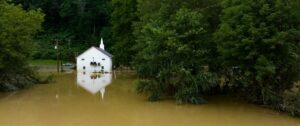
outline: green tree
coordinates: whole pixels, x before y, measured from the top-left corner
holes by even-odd
[[[265,104],[277,105],[274,107],[279,107],[282,102],[282,97],[285,90],[290,89],[295,81],[299,79],[300,72],[299,69],[299,37],[300,33],[299,26],[299,15],[294,14],[294,10],[299,12],[299,8],[292,7],[293,3],[285,0],[242,0],[225,0],[223,4],[223,13],[221,17],[221,21],[220,28],[215,35],[216,39],[218,42],[218,47],[221,57],[222,64],[225,70],[230,71],[237,69],[232,75],[235,80],[230,83],[235,86],[252,101]]]
[[[214,48],[212,48],[211,33],[209,29],[211,23],[208,23],[208,19],[203,13],[202,8],[197,8],[194,2],[188,1],[177,1],[169,0],[161,2],[146,1],[138,1],[138,13],[140,21],[135,24],[135,35],[137,39],[137,44],[135,48],[140,51],[139,52],[135,60],[135,64],[140,80],[138,84],[137,90],[141,93],[149,94],[149,100],[156,100],[167,97],[174,97],[178,103],[191,103],[198,104],[206,102],[203,96],[206,91],[217,85],[217,76],[213,73],[210,72],[209,63],[214,52]]]
[[[28,65],[28,61],[32,51],[33,46],[32,39],[33,35],[42,29],[41,25],[43,21],[44,14],[42,14],[40,10],[36,10],[24,11],[20,5],[16,6],[12,4],[8,4],[5,0],[0,0],[0,74],[1,72],[0,79],[0,89],[11,87],[15,87],[16,88],[21,87],[27,84],[33,83],[34,79],[33,76],[33,72]]]
[[[105,44],[108,49],[112,46],[111,39],[111,35],[109,26],[110,4],[110,0],[45,0],[12,0],[12,2],[18,4],[22,4],[24,9],[27,10],[41,8],[45,15],[45,22],[43,23],[43,27],[44,31],[40,32],[34,39],[40,48],[35,51],[34,58],[55,58],[54,52],[53,48],[56,40],[60,40],[60,47],[69,51],[67,52],[63,52],[63,57],[67,58],[71,54],[73,55],[71,59],[74,59],[74,54],[77,53],[77,54],[82,52],[91,46],[99,46],[100,37],[103,37],[105,40]],[[64,48],[69,48],[69,43],[71,43],[72,52]]]
[[[112,37],[115,44],[114,45],[112,50],[114,55],[114,62],[116,66],[122,65],[129,66],[133,59],[136,54],[136,51],[132,48],[135,43],[135,40],[133,34],[133,22],[137,20],[136,11],[136,0],[113,0],[111,1],[112,7],[111,19],[112,30],[113,36]]]

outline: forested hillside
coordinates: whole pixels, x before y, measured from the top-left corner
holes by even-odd
[[[110,31],[109,24],[109,16],[111,11],[110,2],[107,0],[47,0],[13,0],[14,3],[18,4],[22,4],[24,9],[28,10],[40,8],[45,14],[45,21],[43,24],[43,31],[38,34],[35,39],[37,47],[33,56],[34,59],[54,59],[56,56],[54,46],[58,41],[59,45],[59,48],[63,54],[64,60],[72,60],[76,54],[80,53],[90,46],[94,46],[98,45],[101,37],[104,37],[107,46],[110,47],[111,43]]]

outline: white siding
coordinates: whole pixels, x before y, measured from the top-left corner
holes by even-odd
[[[98,50],[94,47],[92,47],[78,57],[77,58],[77,72],[98,72],[102,70],[102,67],[104,67],[103,71],[106,72],[111,72],[112,70],[112,59],[108,56],[104,54]],[[92,67],[91,62],[96,62],[97,64],[97,66],[93,66]],[[102,66],[98,66],[98,63],[102,64],[100,65]],[[85,70],[84,68],[85,66]]]

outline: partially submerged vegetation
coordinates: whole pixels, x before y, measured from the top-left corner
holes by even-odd
[[[34,68],[29,68],[29,69],[21,73],[12,73],[8,74],[8,73],[0,75],[0,92],[3,91],[5,92],[10,91],[16,91],[25,88],[29,87],[36,84],[46,84],[50,83],[54,81],[54,76],[53,74],[46,76],[42,76],[38,75],[38,73],[33,70],[32,69]]]
[[[193,9],[193,7],[201,6],[201,4],[195,4],[194,1],[177,1],[170,0],[162,2],[156,2],[146,4],[142,1],[139,1],[138,15],[140,20],[135,26],[135,35],[137,39],[136,48],[139,50],[136,58],[134,64],[140,78],[140,83],[137,90],[140,92],[149,93],[149,100],[157,100],[164,97],[173,96],[178,103],[192,103],[197,104],[204,103],[206,100],[202,97],[205,93],[218,84],[217,75],[205,67],[208,64],[214,65],[211,62],[215,52],[213,45],[210,39],[212,32],[209,28],[215,25],[207,21],[212,18],[197,9]],[[157,10],[150,7],[153,7],[161,8],[156,11],[151,10]],[[207,3],[208,6],[211,3]]]
[[[300,38],[300,16],[296,13],[300,11],[299,1],[273,0],[275,1],[265,0],[258,1],[252,0],[231,0],[201,1],[189,0],[185,1],[177,0],[168,0],[161,2],[156,2],[141,0],[137,2],[137,16],[139,20],[133,25],[136,41],[135,48],[138,52],[134,61],[134,65],[138,73],[140,80],[137,88],[138,92],[148,94],[150,100],[158,100],[167,97],[174,97],[178,103],[192,103],[197,104],[206,102],[203,96],[208,95],[217,95],[221,93],[226,93],[235,96],[241,97],[249,101],[257,104],[266,105],[278,110],[286,111],[294,115],[300,116],[300,101],[299,90],[291,90],[299,79],[300,71]]]
[[[300,39],[298,38],[300,35],[300,16],[294,12],[299,12],[300,6],[293,6],[297,5],[296,1],[291,1],[277,0],[271,1],[267,0],[263,0],[256,2],[252,0],[239,1],[235,0],[225,0],[222,4],[222,9],[223,7],[219,28],[215,34],[215,39],[217,44],[221,68],[227,73],[236,67],[236,71],[231,74],[227,84],[231,85],[230,88],[250,101],[256,103],[270,106],[275,109],[284,110],[287,108],[295,115],[299,115],[300,106],[299,105],[299,92],[290,92],[291,89],[299,79],[300,73],[300,52]]]
[[[0,79],[0,91],[10,91],[15,90],[26,87],[26,86],[38,83],[41,81],[37,78],[35,73],[29,65],[28,62],[29,61],[34,43],[32,43],[32,39],[35,33],[41,30],[41,25],[43,21],[44,14],[40,10],[36,10],[24,11],[21,6],[16,6],[12,4],[8,4],[5,0],[0,0],[0,74],[1,72]]]

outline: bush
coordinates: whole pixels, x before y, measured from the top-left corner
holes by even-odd
[[[281,107],[282,107],[282,110],[289,112],[291,115],[296,116],[300,116],[300,92],[298,91],[286,91],[284,94],[283,103]]]

